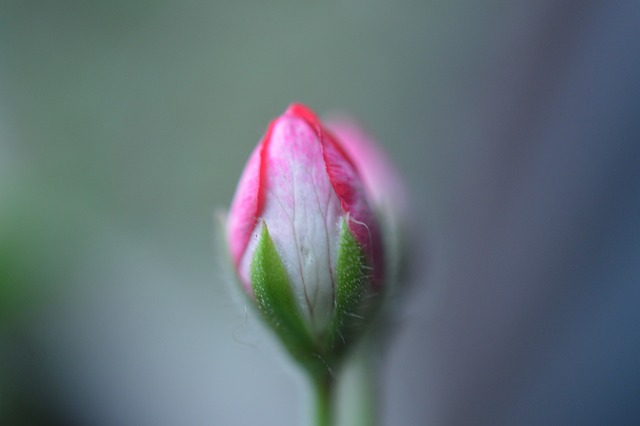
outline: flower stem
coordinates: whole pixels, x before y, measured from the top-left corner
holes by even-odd
[[[335,379],[329,374],[325,374],[314,378],[315,406],[315,426],[332,426],[334,422],[334,402],[333,395],[335,387]]]
[[[355,426],[376,426],[378,422],[378,388],[377,384],[378,376],[375,353],[371,342],[366,342],[354,353],[349,361],[344,367],[342,382],[339,390],[341,397],[338,402],[337,410],[340,414],[340,424]]]

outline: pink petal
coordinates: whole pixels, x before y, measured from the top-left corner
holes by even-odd
[[[264,201],[264,191],[263,184],[266,172],[263,159],[265,148],[270,139],[273,123],[271,123],[261,143],[258,144],[252,153],[243,171],[232,202],[228,218],[227,236],[233,261],[238,265],[246,248],[247,244],[260,216]]]
[[[287,112],[275,121],[268,146],[263,152],[263,163],[266,170],[266,180],[263,185],[266,189],[264,207],[261,214],[282,260],[288,269],[293,291],[311,327],[318,332],[327,327],[333,312],[335,300],[335,269],[339,239],[339,225],[344,212],[327,174],[322,152],[323,148],[316,129],[303,119]],[[250,264],[255,240],[251,239],[240,269],[247,270]]]
[[[341,142],[344,148],[355,162],[367,189],[375,205],[392,204],[394,209],[404,216],[408,216],[408,197],[399,172],[395,169],[389,160],[387,155],[371,136],[354,120],[345,116],[341,116],[326,121],[326,125],[337,137]]]
[[[350,229],[356,239],[360,243],[372,264],[375,274],[375,284],[379,284],[381,278],[383,274],[382,247],[380,234],[375,216],[367,200],[367,195],[359,174],[351,158],[331,133],[324,129],[316,115],[303,105],[295,104],[288,109],[286,114],[292,114],[305,120],[317,132],[322,144],[325,167],[333,188],[341,203],[343,211],[349,214],[349,223]]]

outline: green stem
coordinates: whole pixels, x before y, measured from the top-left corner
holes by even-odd
[[[375,359],[370,354],[360,353],[355,360],[354,372],[356,383],[358,399],[355,407],[357,418],[350,424],[361,426],[373,426],[377,425],[378,406],[377,381],[378,377],[374,364]]]
[[[366,342],[354,353],[344,369],[340,391],[341,396],[337,409],[341,416],[339,418],[342,424],[353,426],[376,426],[378,412],[377,407],[378,403],[377,384],[378,374],[375,364],[376,359],[374,355],[373,346],[370,342]]]
[[[333,395],[335,387],[335,379],[329,374],[325,374],[314,378],[315,406],[315,426],[332,426],[334,419],[334,402]]]

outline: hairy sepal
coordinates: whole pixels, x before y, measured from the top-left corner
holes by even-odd
[[[347,223],[348,219],[343,220],[341,227],[336,270],[337,283],[336,288],[335,313],[327,333],[325,345],[328,351],[334,354],[338,359],[342,357],[344,352],[364,333],[374,313],[376,306],[372,292],[372,273],[363,249],[352,233]]]
[[[344,358],[346,352],[365,331],[378,304],[372,301],[378,299],[371,292],[371,273],[363,250],[351,232],[345,219],[341,225],[336,270],[336,288],[334,309],[329,327],[320,335],[313,335],[305,321],[297,304],[286,269],[264,222],[251,264],[251,281],[256,305],[262,317],[278,336],[286,348],[295,359],[314,376],[321,376],[338,368]]]
[[[296,359],[305,358],[308,353],[314,349],[312,339],[299,310],[296,304],[290,281],[285,267],[269,234],[266,223],[263,223],[258,242],[251,264],[251,279],[256,305],[265,320],[280,338],[286,347]]]

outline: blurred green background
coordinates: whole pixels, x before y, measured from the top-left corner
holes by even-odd
[[[306,103],[320,114],[347,111],[364,122],[404,173],[413,195],[415,214],[428,238],[417,258],[421,268],[406,314],[397,326],[399,336],[383,363],[382,424],[548,424],[551,419],[600,421],[638,389],[615,380],[640,375],[634,332],[639,315],[596,317],[581,335],[591,312],[629,312],[638,295],[629,284],[637,275],[638,232],[629,233],[627,256],[613,256],[618,226],[637,231],[636,172],[631,160],[637,153],[637,59],[637,8],[630,3],[606,9],[574,2],[438,2],[361,0],[250,2],[150,0],[76,1],[0,1],[0,424],[191,425],[301,424],[300,386],[229,289],[218,264],[214,240],[214,211],[228,207],[244,162],[270,121],[294,101]],[[611,279],[612,258],[625,259],[626,272]],[[611,293],[620,285],[619,299],[599,297],[603,280]],[[619,370],[598,369],[612,359],[623,360]],[[591,353],[577,368],[555,370]],[[612,326],[618,332],[604,336],[597,331]],[[557,330],[576,337],[568,345]],[[638,415],[628,404],[619,412]],[[607,346],[611,358],[596,349]]]

